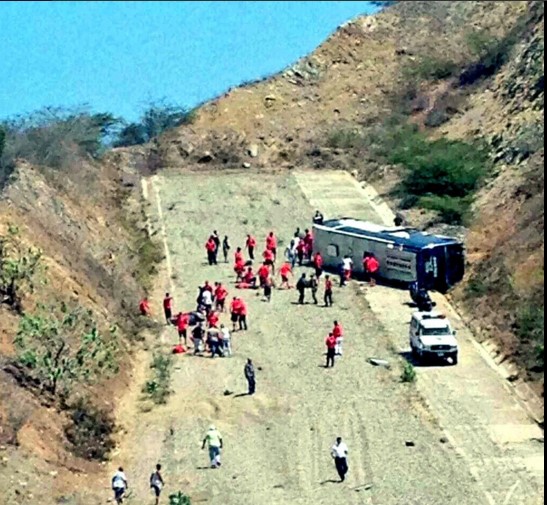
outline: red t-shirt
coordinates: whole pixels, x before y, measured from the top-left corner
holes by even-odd
[[[380,265],[377,259],[373,257],[371,257],[370,259],[369,257],[367,264],[368,268],[368,272],[372,273],[376,273],[379,270],[380,266]]]
[[[316,268],[321,268],[323,264],[323,258],[320,256],[322,255],[317,254],[314,258],[314,264]]]
[[[180,314],[177,319],[177,327],[178,331],[183,331],[188,328],[189,322],[189,315],[187,314]]]
[[[206,250],[210,252],[214,252],[216,249],[216,244],[214,241],[210,240],[208,240],[205,246]]]
[[[292,270],[290,265],[287,263],[285,263],[281,266],[280,271],[280,275],[284,277],[286,277],[290,274]]]
[[[333,335],[329,335],[326,339],[326,341],[325,342],[328,349],[332,349],[336,348],[336,337]]]
[[[325,290],[330,291],[332,291],[333,285],[332,281],[329,279],[325,281]]]
[[[140,311],[143,315],[147,315],[149,313],[150,309],[149,301],[147,300],[142,300],[139,305],[139,309]]]
[[[163,299],[163,305],[164,309],[172,309],[173,302],[173,298],[172,297],[168,297]]]
[[[342,337],[343,335],[343,329],[341,325],[339,324],[333,327],[332,333],[335,338]]]
[[[241,314],[242,299],[238,299],[232,301],[230,307],[230,311],[235,314]]]
[[[219,317],[217,313],[215,312],[211,312],[208,317],[207,319],[210,326],[216,327],[218,325],[219,321]]]
[[[222,286],[218,286],[215,292],[215,296],[216,300],[221,301],[226,299],[228,293],[226,289]]]
[[[251,236],[252,237],[247,238],[246,245],[248,248],[251,247],[255,247],[256,245],[256,240],[255,238]]]
[[[212,293],[213,293],[213,288],[210,284],[206,283],[203,287],[203,288],[204,291],[208,291]]]
[[[268,266],[267,265],[263,265],[259,268],[258,272],[258,276],[263,279],[267,278],[270,272],[270,270]]]
[[[234,258],[235,256],[235,262],[236,264],[241,263],[245,264],[243,254],[242,252],[236,252]]]
[[[251,283],[254,277],[254,272],[253,274],[252,270],[247,270],[245,273],[244,277],[243,275],[243,281],[247,283]]]
[[[242,300],[239,300],[240,302],[239,314],[242,315],[247,315],[247,307],[246,303]]]
[[[269,251],[270,250],[277,248],[277,240],[275,236],[272,236],[268,235],[266,239],[266,247]]]
[[[274,257],[274,256],[271,250],[270,249],[266,249],[263,254],[264,259],[267,261],[273,261]]]

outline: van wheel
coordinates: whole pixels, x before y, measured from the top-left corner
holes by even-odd
[[[452,360],[452,365],[457,365],[458,363],[458,353],[454,353],[450,356]]]

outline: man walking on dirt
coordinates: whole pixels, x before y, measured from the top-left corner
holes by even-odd
[[[341,437],[337,437],[335,444],[331,447],[331,455],[334,460],[336,469],[338,474],[340,478],[340,482],[344,482],[348,469],[347,459],[348,451],[347,445],[343,442]]]
[[[317,295],[317,293],[319,286],[318,280],[316,276],[312,274],[310,278],[309,287],[310,285],[313,302],[316,306],[318,304]]]
[[[217,259],[216,261],[217,253],[218,249],[215,241],[213,236],[210,236],[205,245],[205,248],[207,252],[208,264],[211,266],[217,264]]]
[[[302,273],[302,274],[296,285],[296,288],[299,294],[299,297],[298,304],[303,305],[305,301],[305,290],[308,285],[308,284],[305,273]]]
[[[117,504],[122,504],[126,490],[128,489],[128,482],[126,476],[122,467],[119,467],[117,472],[114,475],[112,479],[112,489],[114,492],[114,498]]]
[[[221,434],[214,425],[211,425],[205,436],[202,446],[203,451],[207,445],[208,446],[211,468],[216,469],[221,466],[221,451],[223,447],[223,442]]]
[[[248,395],[254,395],[256,390],[256,386],[255,371],[253,363],[251,359],[248,359],[244,369],[244,374],[246,379],[248,383]]]
[[[167,294],[166,292],[163,302],[164,314],[166,319],[166,323],[169,325],[171,322],[172,316],[173,316],[172,312],[173,306],[173,299],[168,292]]]
[[[159,505],[159,503],[161,492],[164,486],[164,482],[163,478],[161,474],[161,470],[162,468],[160,464],[157,464],[155,471],[151,474],[150,481],[150,487],[153,491],[155,495],[156,500],[154,505]]]
[[[246,246],[250,260],[254,260],[254,251],[257,243],[255,238],[250,234],[248,234],[247,237],[245,246]]]
[[[328,274],[325,278],[325,286],[324,299],[325,307],[332,307],[333,303],[333,284],[331,279],[329,275]]]

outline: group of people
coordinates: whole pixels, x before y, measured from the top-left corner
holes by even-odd
[[[220,251],[222,244],[222,249],[224,258],[224,262],[227,263],[228,259],[229,252],[231,248],[228,236],[225,236],[222,242],[216,230],[209,237],[205,245],[207,253],[208,265],[218,265],[218,255]]]

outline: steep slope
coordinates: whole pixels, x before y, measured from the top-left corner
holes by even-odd
[[[370,150],[366,135],[356,146],[331,141],[353,129],[364,130],[383,124],[387,116],[416,123],[432,138],[446,137],[486,143],[494,165],[492,174],[477,196],[470,228],[455,230],[468,236],[469,264],[467,279],[453,296],[473,321],[480,338],[496,338],[502,344],[501,355],[517,359],[527,377],[543,381],[543,329],[538,320],[543,313],[543,161],[543,5],[539,2],[400,2],[376,16],[358,18],[340,27],[319,49],[282,73],[257,83],[244,85],[201,107],[194,125],[173,131],[157,140],[151,150],[157,165],[186,168],[253,168],[270,170],[297,167],[347,169],[365,178],[392,199],[390,191],[400,179],[402,171],[381,161]],[[417,225],[428,225],[431,213],[409,212],[409,219]],[[416,90],[409,87],[408,76],[423,72],[422,82]]]

